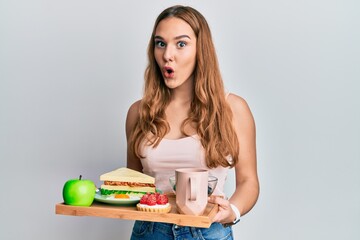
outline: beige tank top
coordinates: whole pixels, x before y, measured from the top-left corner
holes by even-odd
[[[205,160],[204,149],[197,134],[196,135],[174,140],[166,139],[162,139],[158,146],[154,148],[151,146],[144,146],[142,150],[142,156],[145,156],[141,160],[144,173],[154,177],[156,186],[160,190],[164,192],[173,192],[169,183],[169,177],[175,174],[175,169],[180,168],[203,168],[209,170],[209,174],[218,177],[218,183],[213,194],[224,196],[224,186],[229,168],[219,167],[210,170],[206,165]]]

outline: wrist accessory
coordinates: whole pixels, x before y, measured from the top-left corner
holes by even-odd
[[[232,222],[228,222],[230,223],[223,224],[223,227],[228,227],[238,223],[240,221],[240,217],[241,217],[240,213],[238,209],[235,205],[231,204],[230,205],[236,216],[235,220]]]
[[[230,205],[232,209],[236,215],[236,219],[231,223],[234,224],[235,224],[239,222],[241,217],[240,213],[238,209],[235,205],[231,204]]]

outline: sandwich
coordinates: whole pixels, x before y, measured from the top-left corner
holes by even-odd
[[[155,184],[155,178],[131,169],[123,167],[107,173],[100,175],[100,181],[104,181],[100,189],[102,195],[119,194],[125,194],[134,196],[138,196],[140,197],[147,193],[153,193],[156,191]]]

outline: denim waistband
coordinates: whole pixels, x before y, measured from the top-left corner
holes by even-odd
[[[202,228],[183,226],[168,223],[154,222],[136,221],[134,225],[133,231],[131,239],[137,240],[140,239],[149,239],[153,240],[158,239],[162,240],[169,239],[232,239],[232,231],[230,226],[225,228],[219,223],[214,223],[208,228]]]

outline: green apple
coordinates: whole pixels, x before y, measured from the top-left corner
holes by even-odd
[[[90,206],[92,203],[94,199],[96,191],[96,187],[94,183],[90,180],[81,180],[82,176],[80,175],[79,179],[74,179],[68,180],[65,184],[63,188],[63,197],[65,204],[77,206]]]

